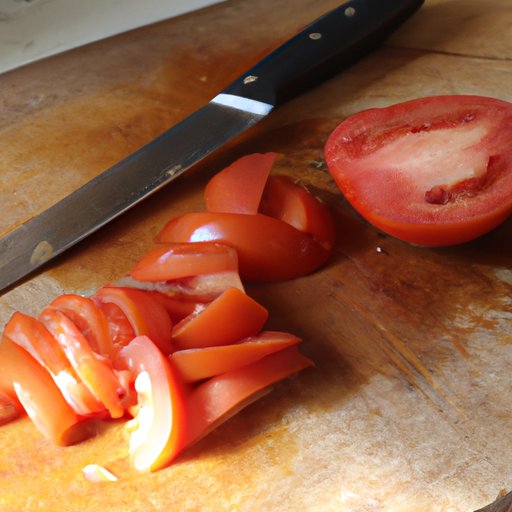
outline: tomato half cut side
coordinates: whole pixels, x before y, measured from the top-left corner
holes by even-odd
[[[290,279],[311,273],[326,262],[331,253],[313,238],[281,220],[260,214],[253,215],[225,213],[198,212],[185,214],[168,222],[159,235],[158,241],[164,243],[215,241],[234,247],[238,251],[240,277],[249,281],[272,281]]]
[[[323,246],[328,251],[333,249],[335,238],[335,231],[333,219],[327,207],[316,198],[303,186],[295,182],[289,176],[270,176],[267,182],[259,209],[260,213],[282,220],[303,232],[309,234]]]
[[[76,443],[92,435],[91,424],[78,416],[64,399],[50,375],[29,353],[5,336],[0,346],[0,363],[3,372],[6,372],[13,383],[18,399],[38,430],[48,439],[55,444],[64,446]]]
[[[201,242],[193,244],[189,243],[170,244],[155,248],[144,255],[136,264],[130,273],[133,278],[142,281],[168,281],[198,275],[229,271],[238,271],[238,259],[236,251],[230,246],[213,242]]]
[[[246,338],[237,343],[227,345],[175,351],[170,357],[181,377],[186,382],[194,382],[240,368],[261,359],[270,354],[297,344],[301,341],[298,337],[285,332],[265,331],[257,335]]]
[[[105,286],[96,292],[92,299],[103,309],[106,305],[113,304],[115,307],[113,311],[119,313],[119,309],[124,317],[124,320],[128,320],[135,336],[147,335],[166,355],[172,351],[172,322],[163,305],[150,291],[142,290],[126,287]],[[105,310],[108,317],[111,310],[108,307]]]
[[[186,419],[185,404],[184,399],[185,391],[169,360],[164,356],[156,345],[147,336],[138,336],[126,346],[122,348],[119,354],[125,365],[135,374],[135,387],[138,398],[138,413],[130,425],[131,432],[130,439],[130,455],[133,466],[140,471],[154,471],[168,465],[179,453],[185,445]]]
[[[184,319],[173,328],[173,339],[177,347],[181,349],[223,345],[234,343],[246,337],[255,335],[260,332],[268,317],[268,311],[256,301],[236,288],[230,288],[219,297],[207,305],[204,310],[195,312]]]
[[[187,406],[189,422],[187,433],[187,445],[194,443],[201,438],[267,392],[269,386],[304,369],[313,365],[312,361],[300,353],[296,347],[290,347],[276,353],[269,355],[258,361],[246,366],[211,378],[194,389],[187,400]]]
[[[384,232],[406,241],[425,246],[444,246],[466,242],[488,232],[506,219],[512,210],[512,104],[501,100],[475,96],[453,95],[418,99],[379,109],[373,109],[355,114],[340,124],[331,134],[326,144],[325,155],[329,170],[341,191],[356,210],[369,222]]]
[[[104,411],[104,405],[98,401],[80,379],[61,346],[44,325],[37,319],[19,312],[15,312],[6,325],[4,330],[5,336],[28,352],[35,360],[49,372],[66,400],[76,413],[85,416],[98,414]]]
[[[94,352],[110,357],[113,357],[115,351],[110,334],[107,320],[104,314],[98,306],[89,298],[73,294],[62,294],[51,302],[50,306],[64,313],[76,326],[87,340],[90,346]]]
[[[104,360],[100,360],[90,347],[86,339],[72,321],[63,313],[51,307],[46,307],[41,311],[39,318],[51,334],[57,340],[80,379],[97,399],[109,412],[112,418],[121,418],[125,412],[122,400],[125,395],[125,391],[111,366]]]
[[[207,210],[211,212],[224,212],[248,214],[253,214],[257,213],[264,188],[273,165],[277,157],[277,153],[254,153],[240,158],[212,177],[205,188],[205,201]]]

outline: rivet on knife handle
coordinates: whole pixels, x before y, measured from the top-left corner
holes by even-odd
[[[42,265],[92,233],[183,173],[192,166],[266,116],[279,104],[352,63],[365,54],[421,6],[423,0],[352,0],[329,12],[282,45],[234,82],[207,104],[187,118],[57,203],[0,239],[0,291],[4,290]]]

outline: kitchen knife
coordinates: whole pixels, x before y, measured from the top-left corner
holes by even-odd
[[[365,55],[417,10],[424,0],[351,0],[322,16],[286,42],[241,76],[199,110],[42,213],[23,224],[0,239],[0,291],[12,285],[171,181],[231,139],[245,131],[270,113],[274,108]]]

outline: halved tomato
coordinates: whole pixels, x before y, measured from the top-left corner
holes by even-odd
[[[219,346],[175,351],[170,357],[181,377],[186,382],[194,382],[240,368],[256,361],[270,354],[297,344],[301,341],[298,337],[284,332],[264,331],[257,335],[246,338],[237,343]]]
[[[40,312],[39,319],[60,345],[77,374],[95,397],[109,412],[113,418],[123,417],[124,409],[122,400],[126,393],[111,367],[104,359],[100,359],[93,351],[85,338],[77,327],[64,313],[51,307],[46,307]]]
[[[58,445],[68,445],[73,444],[91,436],[93,432],[90,423],[85,421],[76,414],[63,397],[49,373],[25,350],[5,336],[0,344],[0,364],[4,373],[12,382],[17,396],[24,409],[39,431],[48,439]]]
[[[212,378],[201,384],[193,390],[187,401],[187,407],[189,422],[187,429],[187,445],[192,444],[267,392],[269,386],[306,368],[313,365],[312,361],[300,353],[296,347],[290,347],[276,353],[269,355],[258,361],[238,369],[227,372]]]
[[[158,237],[158,241],[164,243],[175,243],[209,241],[216,241],[233,247],[238,251],[240,276],[250,281],[271,281],[289,279],[311,273],[325,263],[331,253],[312,237],[282,221],[262,214],[251,215],[232,213],[200,212],[185,214],[168,222]]]
[[[173,339],[177,347],[181,349],[225,345],[236,342],[246,337],[255,335],[260,332],[268,317],[268,311],[261,305],[243,292],[235,288],[230,288],[209,304],[201,311],[197,311],[186,317],[173,328]]]
[[[163,305],[151,292],[127,287],[105,286],[96,292],[92,298],[105,312],[111,323],[122,325],[127,319],[135,336],[147,335],[166,354],[170,353],[173,347],[171,338],[172,334],[172,322]],[[123,336],[123,342],[132,341]],[[119,320],[112,318],[115,314]]]
[[[355,114],[340,124],[329,137],[325,150],[326,159],[330,172],[342,192],[355,209],[369,222],[384,232],[406,241],[426,246],[440,246],[458,244],[475,238],[491,230],[507,218],[512,210],[512,104],[501,100],[475,96],[454,95],[422,98],[379,109],[372,109]]]
[[[89,298],[73,294],[62,294],[51,302],[50,306],[64,313],[78,328],[86,339],[93,351],[106,356],[113,357],[115,351],[110,334],[107,320],[104,314],[98,306]]]
[[[199,275],[230,271],[238,271],[238,259],[236,250],[226,245],[213,242],[200,242],[195,244],[188,243],[170,244],[155,248],[147,253],[137,263],[130,273],[134,279],[144,281],[169,281]]]
[[[207,210],[211,212],[224,212],[250,214],[257,213],[260,202],[267,179],[277,156],[276,152],[263,154],[255,153],[240,158],[211,178],[205,189],[205,201]]]
[[[186,416],[184,399],[185,391],[170,362],[147,336],[138,336],[127,345],[120,350],[119,355],[125,366],[133,372],[135,380],[135,388],[138,398],[138,413],[129,425],[131,431],[130,440],[130,456],[134,467],[140,471],[154,471],[167,465],[175,458],[185,445],[186,439]]]

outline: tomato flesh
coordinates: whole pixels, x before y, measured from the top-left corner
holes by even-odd
[[[36,361],[50,373],[55,383],[66,400],[76,413],[85,416],[94,415],[104,411],[104,405],[98,401],[82,381],[59,343],[39,320],[19,312],[15,312],[5,327],[5,336],[28,352]]]
[[[147,336],[138,336],[122,349],[119,354],[128,369],[134,373],[135,385],[138,396],[138,413],[131,426],[130,447],[130,454],[133,465],[138,471],[154,471],[167,465],[178,455],[185,443],[186,420],[184,396],[184,389],[170,362]]]
[[[68,317],[75,325],[86,339],[92,350],[98,354],[113,357],[115,351],[109,331],[108,323],[104,314],[98,306],[90,299],[79,295],[69,294],[65,294],[58,297],[51,302],[50,306],[60,311]]]
[[[499,100],[474,96],[440,96],[410,101],[381,109],[373,109],[356,114],[340,124],[329,137],[325,150],[327,164],[335,181],[352,206],[367,220],[381,230],[403,240],[426,246],[451,245],[468,241],[493,229],[510,215],[512,206],[512,104]]]
[[[112,368],[106,361],[102,360],[93,352],[86,339],[72,321],[60,311],[50,307],[45,307],[39,315],[39,319],[58,342],[80,378],[98,400],[109,412],[113,418],[123,417],[124,407],[122,403],[124,391]]]
[[[172,351],[172,322],[162,303],[154,296],[152,292],[125,287],[105,286],[96,292],[92,299],[106,312],[107,316],[114,314],[121,317],[121,322],[127,331],[136,336],[147,335],[166,355]],[[131,341],[127,335],[119,339],[124,343]],[[131,327],[124,325],[127,319]]]

